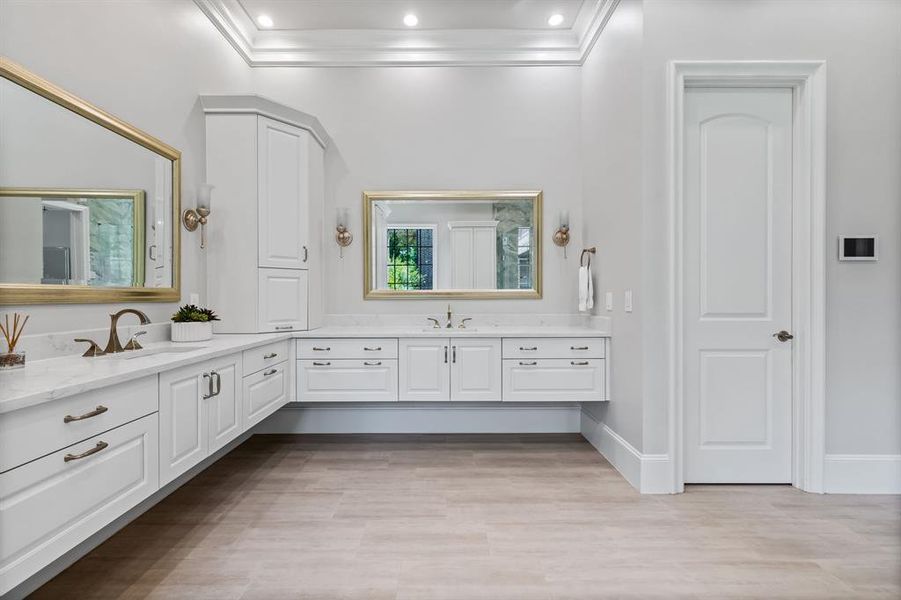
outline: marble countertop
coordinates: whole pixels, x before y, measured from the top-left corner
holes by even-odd
[[[450,328],[412,327],[408,325],[381,325],[372,327],[356,325],[332,325],[309,331],[262,334],[218,334],[208,341],[178,344],[163,342],[146,344],[144,350],[92,358],[72,355],[29,362],[24,369],[0,372],[0,414],[151,375],[273,342],[295,338],[360,338],[457,337],[483,338],[513,337],[522,338],[545,337],[610,337],[609,329],[560,325],[556,326],[478,326],[466,329]]]
[[[418,337],[427,338],[442,337],[493,338],[504,337],[513,338],[564,337],[610,337],[610,332],[604,329],[572,326],[538,326],[534,327],[518,326],[477,326],[469,328],[445,328],[397,326],[377,326],[373,327],[357,326],[327,326],[318,329],[294,333],[294,338],[403,338]]]
[[[146,344],[144,350],[90,358],[75,355],[30,362],[22,369],[0,372],[0,414],[139,378],[277,341],[293,338],[293,332],[271,334],[216,335],[209,341],[177,344],[170,342]],[[158,353],[162,349],[175,348],[176,352]],[[182,351],[187,348],[197,348],[187,351]]]

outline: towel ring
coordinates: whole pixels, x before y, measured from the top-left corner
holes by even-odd
[[[596,247],[589,247],[591,248],[586,248],[582,250],[580,257],[580,266],[585,266],[590,267],[591,261],[591,254],[596,254]],[[588,255],[588,263],[584,265],[584,259],[587,253]]]

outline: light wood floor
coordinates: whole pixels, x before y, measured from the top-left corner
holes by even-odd
[[[639,496],[580,435],[529,436],[255,436],[38,591],[37,598],[317,599],[465,599],[738,598],[901,598],[901,497],[808,495],[787,486],[696,486],[677,496]]]

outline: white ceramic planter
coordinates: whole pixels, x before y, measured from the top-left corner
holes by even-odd
[[[171,322],[171,341],[176,342],[195,342],[208,340],[212,338],[213,331],[212,326],[212,322],[185,322],[183,323]]]

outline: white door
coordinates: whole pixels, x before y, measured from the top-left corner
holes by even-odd
[[[159,474],[161,487],[200,462],[206,455],[208,429],[204,400],[212,392],[211,379],[204,370],[205,364],[189,366],[160,374],[159,423]]]
[[[243,431],[241,378],[242,372],[242,354],[223,357],[209,363],[213,389],[213,395],[207,399],[208,426],[209,430],[208,455],[224,446],[239,435]]]
[[[308,272],[304,270],[280,269],[259,269],[259,332],[267,332],[289,330],[306,330],[308,322],[307,300],[308,288]]]
[[[450,340],[445,338],[413,338],[399,340],[399,401],[447,401],[450,397]]]
[[[791,342],[774,338],[781,329],[791,333],[791,285],[792,245],[791,232],[792,90],[776,88],[688,88],[685,95],[684,216],[684,303],[685,483],[789,483],[791,479],[792,404],[791,381]]]
[[[501,339],[453,339],[451,343],[451,388],[450,399],[456,401],[502,401],[501,389],[502,375]]]
[[[303,130],[272,120],[260,117],[258,132],[259,148],[258,153],[259,183],[259,267],[305,268],[309,258],[308,223],[309,185],[307,178],[309,134]]]

